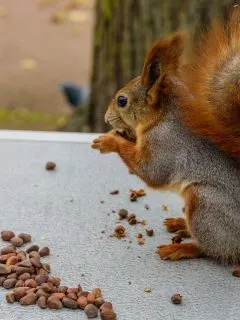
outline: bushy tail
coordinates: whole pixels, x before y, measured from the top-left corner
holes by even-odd
[[[198,134],[206,137],[228,153],[233,156],[240,156],[240,6],[233,7],[227,20],[218,20],[213,22],[209,30],[201,34],[194,46],[194,52],[193,57],[185,72],[186,80],[194,97],[194,102],[182,108],[184,120],[188,127]]]

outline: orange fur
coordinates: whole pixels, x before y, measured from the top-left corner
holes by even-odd
[[[164,225],[169,233],[174,233],[180,230],[184,230],[188,228],[187,227],[185,219],[181,218],[168,218],[164,220]]]
[[[195,52],[191,62],[186,68],[185,77],[187,83],[194,98],[193,102],[182,105],[183,118],[187,126],[192,130],[198,134],[206,137],[232,156],[240,157],[240,62],[235,66],[230,64],[234,61],[240,61],[240,7],[234,7],[227,22],[219,20],[214,22],[208,32],[202,34],[202,36],[195,46]],[[239,74],[234,74],[237,68]]]
[[[178,260],[187,258],[188,259],[195,258],[199,258],[203,256],[203,254],[197,246],[192,242],[188,243],[179,243],[164,245],[160,246],[157,252],[162,260],[169,260],[176,261]]]

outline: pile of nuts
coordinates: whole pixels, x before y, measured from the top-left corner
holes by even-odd
[[[11,303],[18,302],[22,305],[31,305],[36,304],[41,308],[60,309],[64,307],[72,309],[83,309],[88,318],[96,318],[100,312],[101,319],[106,320],[116,320],[116,315],[110,302],[105,302],[102,296],[101,289],[95,287],[91,292],[83,290],[79,284],[76,288],[70,288],[60,285],[61,279],[58,277],[50,276],[50,265],[41,261],[41,257],[49,255],[50,251],[48,247],[39,248],[37,245],[32,245],[25,250],[21,250],[19,247],[31,241],[31,235],[22,233],[17,236],[11,231],[1,231],[1,239],[5,241],[10,241],[11,244],[1,249],[0,262],[0,285],[7,289],[13,289],[13,291],[6,294],[6,302]]]

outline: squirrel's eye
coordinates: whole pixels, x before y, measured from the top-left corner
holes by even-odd
[[[123,96],[119,96],[117,100],[118,106],[122,108],[126,106],[127,104],[127,97]]]

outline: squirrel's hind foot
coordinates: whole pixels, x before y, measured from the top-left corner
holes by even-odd
[[[197,246],[196,244],[191,242],[192,243],[179,243],[164,245],[159,246],[157,252],[162,260],[169,260],[176,261],[182,259],[202,258],[201,257],[205,256]]]

